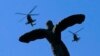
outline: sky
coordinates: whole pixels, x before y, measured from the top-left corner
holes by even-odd
[[[100,19],[99,20],[100,12],[100,0],[0,0],[0,34],[0,56],[53,56],[53,51],[52,53],[51,47],[47,40],[46,39],[42,39],[30,42],[31,43],[27,43],[29,44],[23,43],[18,40],[20,36],[27,32],[28,32],[34,29],[42,28],[46,28],[46,23],[48,20],[52,20],[54,24],[56,24],[63,19],[69,16],[76,14],[84,14],[86,16],[85,20],[82,24],[78,25],[78,24],[71,27],[62,32],[62,40],[68,49],[70,53],[71,56],[99,56],[100,54],[100,36],[99,32],[100,33],[99,29],[100,29],[99,23]],[[17,15],[16,13],[20,12],[23,13],[28,13],[36,4],[37,6],[37,8],[31,13],[35,14],[34,13],[40,14],[37,16],[32,16],[33,19],[36,19],[36,25],[33,27],[32,27],[29,25],[25,25],[25,24],[27,21],[25,17],[24,19],[22,18],[26,16],[22,15]],[[72,34],[68,32],[69,30],[73,32],[77,31],[78,30],[82,28],[84,28],[83,30],[78,33],[77,33],[80,38],[79,42],[72,42],[73,38]],[[21,22],[18,21],[22,19],[23,19]]]

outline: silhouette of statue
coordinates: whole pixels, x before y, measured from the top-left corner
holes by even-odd
[[[19,38],[19,41],[23,42],[28,43],[31,41],[36,41],[34,40],[46,38],[49,42],[51,45],[54,55],[55,56],[70,56],[69,52],[65,45],[61,39],[61,32],[65,30],[67,28],[76,24],[80,24],[84,21],[85,17],[85,15],[81,14],[75,14],[77,15],[73,15],[63,19],[63,20],[56,25],[53,25],[52,21],[50,19],[47,23],[47,29],[36,29],[31,31],[27,33],[26,33]]]

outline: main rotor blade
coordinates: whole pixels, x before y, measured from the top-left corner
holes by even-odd
[[[67,31],[69,32],[73,34],[75,34],[71,31]]]
[[[85,28],[82,28],[77,31],[74,33],[77,33]]]
[[[27,14],[29,14],[37,8],[37,6],[35,5],[32,10]]]
[[[20,22],[27,16],[24,17],[17,22]]]
[[[28,14],[20,13],[15,13],[18,14],[22,15],[26,15]]]
[[[29,15],[36,16],[40,14],[38,14],[31,14]]]

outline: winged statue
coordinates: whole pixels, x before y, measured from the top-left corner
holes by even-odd
[[[85,18],[85,15],[83,14],[74,14],[76,15],[72,15],[70,16],[65,18],[58,23],[59,24],[54,25],[52,21],[50,20],[48,21],[46,25],[47,25],[47,29],[43,29],[39,28],[41,29],[36,29],[26,33],[21,36],[20,35],[19,41],[26,43],[28,43],[32,41],[39,40],[37,39],[42,39],[46,38],[50,44],[52,48],[52,50],[54,54],[54,56],[70,56],[69,52],[67,48],[61,39],[61,32],[68,28],[69,27],[70,27],[76,24],[82,24],[80,23],[84,22]]]

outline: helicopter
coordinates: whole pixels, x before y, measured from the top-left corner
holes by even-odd
[[[75,32],[69,31],[69,32],[73,34],[73,38],[75,38],[71,41],[75,41],[78,42],[80,39],[80,37],[76,34],[80,31],[84,29],[82,27],[81,29]]]
[[[31,16],[35,16],[39,14],[31,14],[33,10],[34,10],[38,7],[36,6],[34,6],[32,10],[28,11],[30,12],[26,14],[22,13],[17,13],[15,14],[26,15],[24,18],[26,17],[27,21],[26,25],[27,24],[31,24],[31,26],[35,25],[36,24],[32,24],[37,20],[35,19],[33,20]],[[20,19],[20,21],[21,21],[21,20]]]

